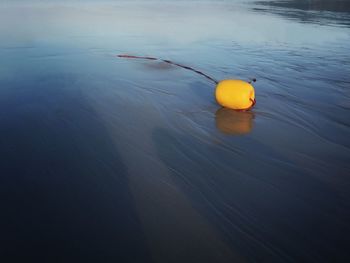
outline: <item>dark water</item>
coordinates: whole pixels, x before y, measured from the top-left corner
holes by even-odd
[[[350,19],[349,15],[350,11],[350,0],[274,0],[270,1],[266,0],[257,1],[253,2],[256,4],[253,8],[254,10],[276,14],[280,15],[287,18],[296,20],[303,23],[310,23],[319,24],[327,26],[338,26],[342,25],[346,26],[350,26]]]
[[[17,2],[1,1],[0,6],[0,147],[1,242],[0,253],[1,262],[103,262],[348,262],[350,258],[349,246],[350,222],[350,41],[349,13],[249,2],[98,2]],[[157,62],[119,59],[113,56],[120,53],[156,56],[193,67],[219,79],[256,77],[257,106],[250,112],[239,113],[219,108],[213,97],[214,85],[203,77],[186,70]]]

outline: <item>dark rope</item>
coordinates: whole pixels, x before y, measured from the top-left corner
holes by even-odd
[[[184,69],[192,71],[198,74],[203,76],[216,84],[218,84],[218,81],[206,74],[202,72],[191,67],[179,64],[169,60],[160,59],[152,57],[144,56],[137,56],[121,54],[122,55],[117,55],[117,57],[123,58],[138,59],[155,60],[161,61],[172,65],[180,67]]]

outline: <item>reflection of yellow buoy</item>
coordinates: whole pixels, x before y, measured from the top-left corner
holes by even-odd
[[[250,83],[240,80],[221,80],[217,85],[215,94],[217,102],[222,106],[228,108],[236,110],[247,110],[255,105],[255,94],[254,87]]]
[[[215,117],[216,121],[216,127],[222,132],[226,134],[238,135],[245,134],[249,133],[252,129],[254,116],[253,112],[248,111],[246,112],[237,112],[237,111],[225,108],[220,108],[216,113]]]

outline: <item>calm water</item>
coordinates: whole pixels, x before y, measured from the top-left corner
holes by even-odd
[[[1,0],[0,5],[0,148],[1,241],[0,256],[5,263],[11,260],[54,262],[345,262],[349,260],[350,220],[350,13],[328,8],[301,8],[297,6],[247,1],[147,2],[22,2]],[[119,59],[114,56],[121,53],[156,56],[194,67],[218,79],[231,78],[249,79],[255,77],[257,105],[251,112],[239,113],[222,109],[215,103],[213,83],[190,71],[157,62]]]

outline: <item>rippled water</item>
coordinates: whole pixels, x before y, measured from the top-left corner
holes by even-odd
[[[13,2],[3,0],[0,4],[0,87],[1,239],[5,245],[0,248],[0,257],[51,262],[238,262],[346,262],[350,257],[348,248],[350,213],[350,44],[350,13],[276,5],[254,1],[142,2]],[[121,53],[155,56],[196,68],[217,79],[238,78],[246,80],[255,77],[257,104],[251,112],[239,113],[220,108],[213,99],[214,85],[203,76],[162,62],[120,59],[114,56]]]

